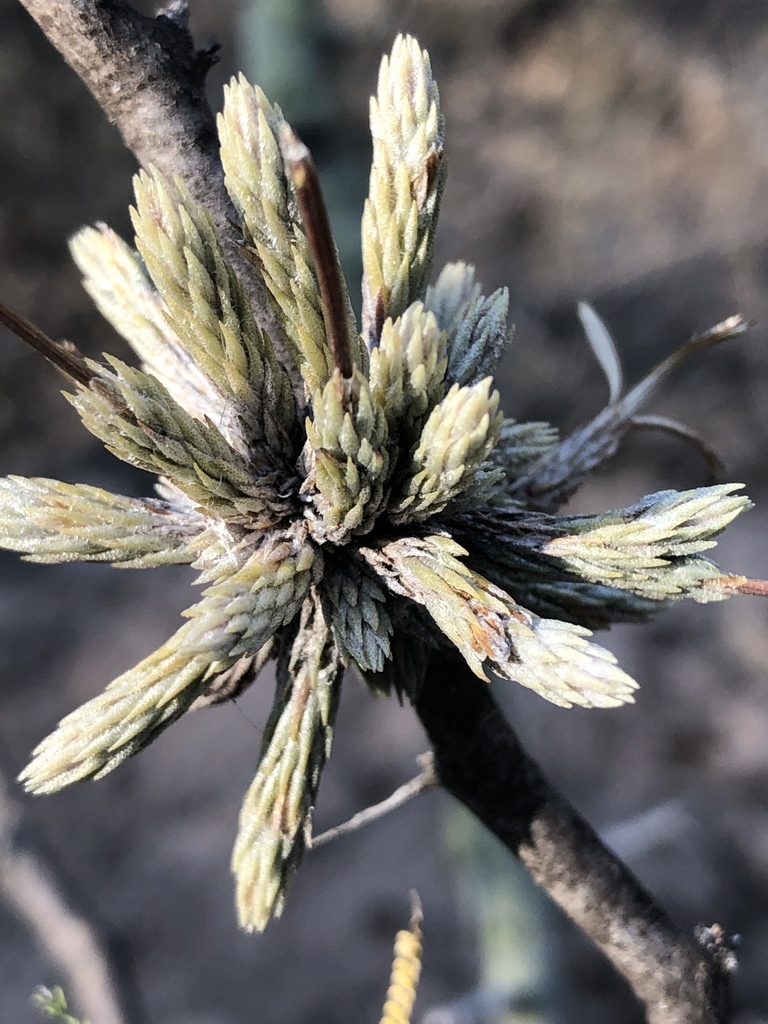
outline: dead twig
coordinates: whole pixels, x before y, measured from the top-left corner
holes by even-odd
[[[34,840],[24,823],[22,806],[11,797],[9,788],[0,773],[0,895],[11,909],[28,928],[41,948],[65,977],[66,986],[82,1013],[96,1024],[137,1024],[140,1017],[135,998],[112,957],[108,942],[91,919],[86,916],[52,859]]]
[[[347,821],[312,838],[311,848],[316,849],[340,837],[354,832],[404,805],[427,789],[439,784],[434,767],[434,762],[431,754],[425,754],[419,759],[424,765],[422,772],[417,776],[401,786],[386,799],[359,812]]]

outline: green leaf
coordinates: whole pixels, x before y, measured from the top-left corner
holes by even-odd
[[[31,1000],[34,1006],[41,1010],[46,1017],[64,1024],[90,1024],[85,1020],[81,1021],[70,1014],[66,997],[61,987],[56,986],[51,990],[43,986],[39,986],[33,995]]]

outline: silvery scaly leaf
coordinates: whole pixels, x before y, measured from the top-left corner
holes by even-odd
[[[513,484],[518,478],[528,473],[535,464],[556,447],[559,441],[559,431],[549,423],[540,421],[526,422],[518,422],[512,419],[506,418],[501,423],[498,440],[490,455],[493,464],[504,470],[505,478],[509,484]]]
[[[50,793],[80,779],[103,776],[153,740],[192,705],[220,673],[228,671],[240,658],[255,655],[278,628],[293,620],[314,578],[322,571],[319,556],[300,529],[273,534],[235,570],[207,589],[200,602],[185,612],[188,620],[163,646],[111,683],[104,692],[63,719],[55,731],[35,749],[33,759],[20,776],[29,791]]]
[[[282,914],[287,888],[302,858],[310,835],[312,812],[324,766],[330,752],[343,668],[317,593],[310,593],[303,603],[301,617],[288,648],[278,662],[277,688],[273,708],[266,726],[257,773],[243,800],[231,865],[236,881],[236,897],[239,922],[246,931],[263,930],[272,917]]]
[[[588,640],[590,630],[554,619],[542,619],[516,603],[505,593],[459,561],[456,556],[468,553],[448,537],[431,536],[393,541],[360,551],[393,592],[423,604],[442,632],[452,641],[475,674],[486,679],[484,668],[486,664],[502,677],[519,682],[559,706],[613,707],[633,700],[632,693],[637,684],[618,667],[614,655]]]
[[[206,518],[196,511],[183,512],[160,500],[127,498],[84,484],[72,485],[49,479],[10,476],[0,479],[0,547],[24,553],[27,561],[51,563],[77,560],[110,562],[117,567],[145,568],[158,565],[191,563],[199,556],[193,541],[207,526]]]
[[[507,323],[509,297],[507,288],[499,289],[487,297],[483,295],[481,287],[475,280],[474,268],[464,263],[450,263],[443,268],[436,282],[427,289],[424,306],[435,314],[440,329],[446,333],[446,348],[448,363],[445,379],[450,383],[474,384],[495,372],[498,363],[510,340],[510,330]]]
[[[396,628],[390,641],[391,651],[390,657],[384,661],[380,671],[359,671],[360,676],[368,687],[374,694],[388,696],[395,693],[401,701],[405,693],[415,698],[423,684],[427,672],[430,654],[440,646],[432,636],[429,643],[421,636],[417,637]]]
[[[475,267],[463,261],[450,262],[443,267],[434,283],[430,284],[426,291],[424,302],[425,308],[433,313],[441,330],[448,332],[456,330],[462,317],[462,312],[482,296],[482,288],[476,279]]]
[[[396,321],[388,319],[384,322],[379,342],[371,353],[369,376],[372,400],[385,411],[391,437],[396,444],[398,452],[408,453],[419,437],[427,417],[445,394],[445,375],[447,364],[445,333],[440,330],[434,314],[425,309],[421,301],[410,305]],[[394,470],[395,458],[390,462]]]
[[[590,629],[605,629],[615,622],[642,622],[667,607],[673,596],[688,596],[681,591],[664,599],[643,596],[598,582],[594,583],[579,578],[579,574],[560,560],[542,555],[543,548],[567,526],[560,527],[561,517],[529,512],[516,508],[486,506],[481,509],[471,509],[446,522],[446,528],[455,539],[468,549],[471,566],[522,605],[543,618],[559,618]]]
[[[491,377],[473,386],[464,388],[456,384],[432,411],[424,426],[417,445],[406,465],[400,479],[393,482],[393,499],[388,515],[396,524],[424,520],[443,511],[450,502],[473,484],[498,436],[502,416],[498,411],[499,393],[491,390]]]
[[[391,654],[390,639],[394,629],[387,609],[387,594],[365,564],[356,559],[344,557],[326,561],[322,593],[326,618],[330,624],[338,651],[345,664],[351,662],[362,672],[380,673]]]
[[[213,387],[196,366],[191,356],[174,333],[165,316],[163,300],[151,282],[137,253],[114,232],[104,224],[81,229],[70,241],[70,251],[83,277],[83,285],[103,316],[125,338],[142,361],[142,368],[157,378],[184,409],[197,419],[208,418],[220,425],[230,443],[237,443],[237,431],[229,432],[225,397]]]
[[[290,499],[284,498],[275,485],[275,476],[255,477],[247,459],[232,448],[214,423],[197,421],[180,407],[157,379],[108,356],[111,368],[92,364],[95,375],[88,388],[81,388],[77,395],[67,397],[76,408],[88,430],[104,442],[109,451],[125,461],[147,471],[167,477],[196,505],[227,517],[250,516],[254,525],[268,526],[279,520],[292,506]]]
[[[443,156],[444,124],[440,111],[438,89],[432,77],[429,57],[411,36],[397,36],[390,55],[382,58],[376,95],[370,101],[370,120],[373,145],[373,157],[368,194],[362,220],[363,290],[363,335],[370,349],[375,347],[385,318],[397,319],[413,301],[422,297],[431,271],[433,240],[445,175]]]
[[[288,127],[279,107],[271,105],[260,89],[250,85],[242,75],[226,86],[224,109],[218,120],[225,184],[241,217],[246,241],[274,303],[277,314],[284,328],[290,357],[303,378],[307,400],[328,382],[334,367],[333,354],[327,339],[323,308],[316,269],[303,222],[294,184],[287,172],[281,148],[281,138]],[[342,282],[348,336],[355,340],[357,332],[349,298]],[[359,365],[362,348],[356,344],[351,353]]]
[[[367,379],[357,369],[351,381],[345,381],[337,370],[326,386],[312,397],[312,418],[306,421],[307,440],[303,454],[305,477],[301,490],[311,509],[306,512],[317,540],[345,543],[352,534],[364,534],[371,530],[388,494],[385,489],[389,460],[386,444],[388,433],[386,413],[373,399]]]
[[[503,507],[470,510],[445,523],[452,536],[467,547],[473,564],[524,604],[529,590],[534,606],[540,599],[558,604],[557,587],[563,586],[563,605],[577,607],[581,598],[589,605],[593,601],[592,586],[600,586],[638,596],[637,602],[614,594],[606,604],[607,621],[624,621],[643,614],[646,601],[666,602],[683,598],[705,601],[718,599],[714,581],[722,577],[721,569],[698,553],[715,546],[715,536],[752,503],[745,497],[732,494],[742,486],[731,484],[680,492],[666,491],[653,494],[627,508],[585,516],[561,516]]]
[[[269,471],[271,464],[279,465],[290,446],[289,439],[295,422],[295,406],[289,378],[278,362],[269,339],[256,324],[247,296],[227,258],[210,215],[195,203],[181,182],[169,183],[156,171],[139,173],[134,180],[136,206],[132,213],[136,244],[154,284],[163,299],[165,318],[201,373],[223,398],[222,413],[228,434],[236,436],[236,447],[243,453],[258,453],[257,471]]]
[[[626,509],[585,517],[560,517],[558,523],[559,535],[541,547],[541,554],[556,557],[561,564],[587,581],[608,584],[640,595],[660,600],[684,596],[700,601],[714,600],[716,593],[706,582],[722,576],[721,570],[708,559],[699,557],[698,553],[715,546],[715,538],[733,519],[752,505],[747,497],[732,494],[744,485],[729,484],[681,492],[663,491],[650,495]]]

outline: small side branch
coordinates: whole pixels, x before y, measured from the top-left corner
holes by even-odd
[[[487,685],[475,678],[460,659],[442,655],[433,657],[428,676],[413,703],[433,746],[437,775],[444,788],[468,807],[523,863],[536,881],[606,956],[627,981],[645,1007],[649,1024],[725,1024],[730,1019],[729,978],[736,962],[727,937],[716,925],[692,938],[678,930],[626,866],[607,848],[589,825],[551,785],[521,745],[496,704]]]
[[[28,927],[41,947],[65,976],[65,985],[85,1017],[98,1024],[136,1024],[139,1018],[118,971],[110,956],[107,943],[94,924],[77,907],[77,900],[72,897],[51,861],[32,843],[23,824],[21,807],[11,797],[2,775],[0,775],[0,897]]]
[[[425,766],[420,774],[400,787],[386,799],[359,812],[347,821],[312,838],[311,849],[316,849],[338,838],[356,831],[402,806],[427,789],[437,785],[439,781],[435,772],[433,757],[429,753],[418,758]]]
[[[83,357],[74,347],[53,341],[41,330],[16,311],[0,301],[0,323],[33,349],[41,354],[68,377],[87,388],[97,375]]]

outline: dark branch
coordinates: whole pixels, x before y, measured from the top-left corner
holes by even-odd
[[[281,331],[262,284],[243,255],[241,239],[234,225],[236,214],[225,188],[215,121],[205,91],[206,74],[216,59],[214,49],[196,50],[187,26],[187,3],[177,2],[155,18],[142,16],[123,0],[20,0],[68,64],[78,74],[143,168],[155,167],[169,180],[178,174],[197,201],[211,213],[229,259],[250,296],[257,322],[267,331],[281,358],[287,357]]]
[[[153,18],[143,16],[121,0],[22,0],[23,4],[62,56],[81,78],[111,122],[116,125],[126,145],[143,166],[155,165],[167,178],[179,173],[196,199],[212,211],[218,210],[217,225],[226,225],[228,207],[219,160],[215,122],[205,94],[205,77],[214,59],[211,51],[196,51],[186,24],[186,10],[181,7],[178,17],[163,15]]]
[[[646,1008],[648,1024],[724,1024],[729,1018],[729,975],[735,960],[722,931],[715,926],[705,934],[718,934],[722,941],[700,945],[676,929],[648,892],[561,795],[555,791],[521,745],[496,704],[487,685],[473,676],[461,659],[436,655],[414,705],[433,747],[438,778],[445,789],[467,806],[523,863],[536,881],[607,957],[628,982]]]
[[[88,364],[84,357],[72,346],[53,341],[41,330],[20,314],[4,303],[0,302],[0,322],[16,336],[42,355],[71,379],[87,388],[97,374]]]

